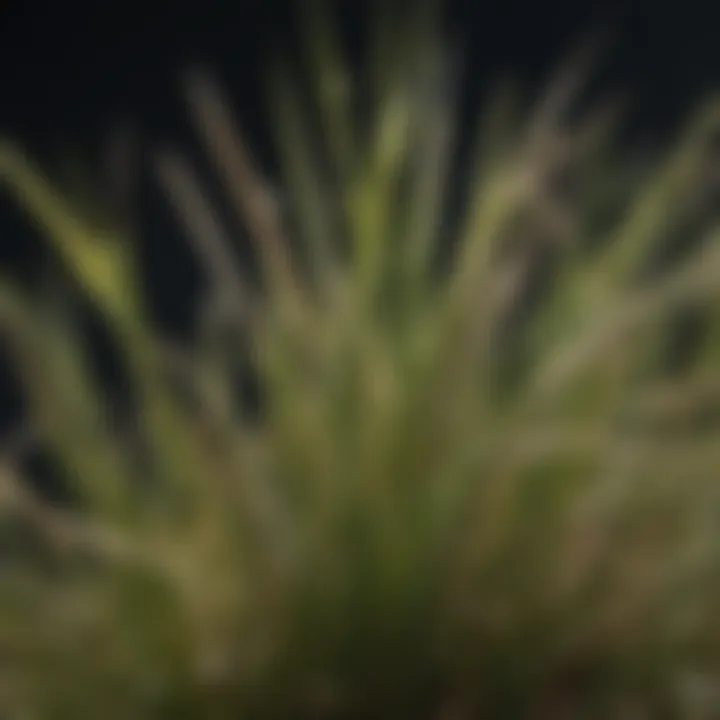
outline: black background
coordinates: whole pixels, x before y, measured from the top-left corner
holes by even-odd
[[[236,2],[209,0],[133,3],[27,3],[5,0],[0,16],[0,71],[3,85],[0,100],[0,131],[19,137],[42,152],[69,142],[87,142],[120,117],[132,116],[146,128],[172,132],[178,117],[176,78],[181,70],[198,61],[211,66],[232,89],[242,114],[256,122],[254,107],[258,102],[257,68],[282,33],[294,24],[287,2],[276,0]],[[480,1],[465,0],[448,3],[455,30],[463,34],[471,48],[469,68],[478,88],[508,68],[533,82],[540,81],[576,40],[596,29],[606,30],[615,41],[607,54],[607,79],[632,93],[636,120],[647,133],[663,134],[673,127],[689,104],[717,85],[720,78],[720,54],[713,3],[677,2],[531,2],[527,0]],[[367,3],[339,2],[340,10],[349,24],[360,24]]]

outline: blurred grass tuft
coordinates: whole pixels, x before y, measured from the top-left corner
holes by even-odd
[[[58,261],[102,319],[120,351],[132,392],[130,429],[117,421],[107,389],[93,374],[73,306],[4,278],[0,287],[0,328],[25,385],[34,441],[49,452],[72,488],[75,501],[61,508],[34,492],[16,447],[8,446],[0,460],[0,715],[13,718],[302,717],[313,718],[630,717],[712,717],[720,708],[714,689],[720,682],[720,537],[717,520],[720,503],[720,229],[717,224],[717,159],[711,152],[720,127],[718,100],[704,104],[668,157],[629,190],[612,150],[615,108],[608,104],[569,123],[585,74],[577,58],[528,117],[518,115],[502,93],[486,109],[474,149],[473,177],[447,272],[437,273],[439,241],[446,228],[456,126],[450,79],[434,3],[428,3],[399,31],[379,25],[368,66],[372,101],[369,125],[359,124],[360,86],[320,5],[306,17],[313,97],[303,96],[287,62],[274,65],[268,79],[288,204],[282,208],[246,146],[219,88],[201,73],[186,78],[189,111],[236,217],[238,232],[225,226],[192,165],[171,148],[157,154],[155,173],[209,280],[194,345],[174,348],[150,321],[139,283],[138,246],[122,230],[100,232],[13,143],[0,145],[0,182],[44,229]],[[262,392],[260,418],[236,401],[234,375],[250,362]],[[249,232],[261,271],[254,285],[238,266],[231,238]],[[671,368],[668,357],[689,314],[702,331]]]

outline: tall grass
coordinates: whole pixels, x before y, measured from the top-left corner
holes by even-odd
[[[96,379],[73,304],[2,279],[1,332],[26,388],[33,438],[60,468],[74,495],[70,504],[51,503],[35,492],[17,453],[9,446],[0,466],[0,711],[12,718],[226,718],[711,717],[719,661],[720,539],[718,531],[720,237],[712,205],[718,167],[712,152],[720,126],[718,102],[703,105],[672,152],[615,204],[606,200],[623,179],[612,154],[613,115],[605,105],[570,122],[583,78],[573,61],[536,108],[523,117],[502,92],[482,115],[463,215],[456,229],[448,220],[447,189],[453,177],[456,119],[445,73],[445,48],[429,3],[401,28],[382,27],[368,57],[370,113],[360,114],[361,89],[324,14],[307,15],[314,96],[301,95],[286,63],[269,81],[288,203],[283,208],[255,162],[218,88],[202,74],[187,77],[188,108],[239,226],[226,228],[192,165],[174,150],[159,152],[153,168],[208,278],[194,344],[174,348],[151,321],[140,283],[138,244],[119,229],[100,231],[12,142],[0,146],[0,180],[45,232],[59,265],[92,306],[118,348],[129,385],[132,426],[119,422],[106,387]],[[261,390],[259,417],[237,400],[236,375],[249,361]],[[260,282],[244,274],[231,243],[244,232],[254,241]],[[703,331],[674,365],[680,319],[691,314]],[[446,268],[438,270],[441,239],[453,248]]]

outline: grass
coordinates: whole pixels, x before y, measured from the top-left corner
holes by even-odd
[[[378,33],[371,49],[368,122],[357,122],[364,95],[322,13],[310,16],[307,62],[315,83],[310,105],[284,64],[269,80],[288,205],[282,209],[257,166],[217,87],[202,74],[187,77],[188,107],[239,226],[255,243],[259,282],[239,268],[232,237],[190,163],[172,149],[157,153],[154,170],[208,278],[194,343],[178,349],[154,326],[139,282],[139,244],[120,229],[102,231],[11,142],[0,145],[0,181],[45,231],[57,263],[105,329],[122,360],[131,422],[122,422],[109,390],[96,378],[73,300],[62,293],[33,292],[4,277],[0,299],[1,328],[26,390],[33,440],[51,456],[73,493],[72,503],[52,503],[36,493],[17,451],[9,446],[0,466],[0,710],[12,718],[305,717],[309,718],[640,717],[711,717],[720,658],[718,505],[720,231],[713,213],[720,105],[704,103],[673,150],[615,203],[607,199],[624,179],[612,152],[613,114],[606,105],[569,123],[583,78],[580,61],[570,63],[539,105],[523,117],[503,93],[483,111],[464,210],[456,229],[448,219],[446,191],[453,174],[454,104],[429,92],[446,53],[428,4],[401,32]],[[236,399],[237,371],[250,363],[261,390],[259,416]],[[701,330],[695,343],[680,342],[689,316]],[[439,272],[441,241],[453,249]]]

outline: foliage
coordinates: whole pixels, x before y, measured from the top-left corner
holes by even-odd
[[[124,364],[132,422],[121,422],[110,391],[96,378],[73,304],[4,279],[0,299],[3,336],[24,381],[35,438],[57,463],[74,494],[66,505],[37,496],[18,458],[8,450],[1,465],[0,708],[17,718],[304,717],[700,717],[719,664],[718,442],[720,241],[713,211],[713,144],[720,126],[718,103],[704,104],[674,151],[615,207],[605,201],[621,175],[609,152],[614,116],[606,107],[569,122],[584,75],[576,59],[524,122],[508,93],[484,110],[461,222],[452,226],[447,202],[455,151],[453,98],[437,93],[452,77],[430,3],[402,27],[381,26],[369,57],[369,113],[361,113],[363,83],[349,68],[323,14],[310,15],[307,63],[315,85],[309,105],[285,66],[269,82],[289,204],[283,211],[255,164],[216,87],[200,74],[187,79],[189,107],[240,226],[255,242],[260,282],[244,276],[225,228],[190,164],[173,151],[158,154],[156,172],[209,278],[194,344],[174,348],[151,321],[139,283],[139,247],[120,231],[99,230],[11,143],[0,147],[0,180],[46,231],[57,261],[103,322]],[[250,362],[261,391],[261,412],[253,415],[236,397],[237,372]],[[678,329],[692,315],[703,332],[673,364],[668,351],[682,343]],[[441,268],[441,242],[453,250]]]

